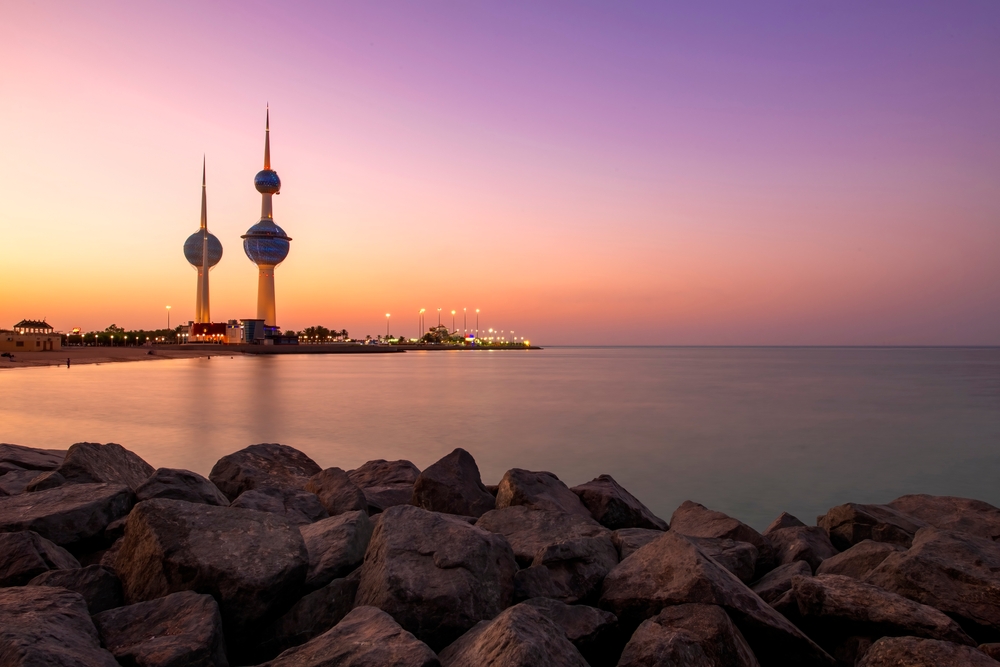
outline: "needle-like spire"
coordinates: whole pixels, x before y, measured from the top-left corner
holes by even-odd
[[[269,106],[268,104],[266,111],[265,145],[264,158],[264,169],[269,171],[270,167],[269,131]]]
[[[202,185],[203,187],[201,205],[201,221],[200,225],[202,230],[207,230],[207,201],[206,178],[206,162],[204,154],[203,157],[203,181]]]

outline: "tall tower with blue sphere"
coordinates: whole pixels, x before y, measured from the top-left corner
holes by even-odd
[[[205,162],[203,158],[203,174],[200,229],[186,239],[183,249],[185,258],[196,269],[198,274],[195,315],[195,323],[210,323],[209,272],[221,260],[223,252],[222,246],[218,238],[209,232],[207,228],[207,202]]]
[[[266,113],[264,167],[255,177],[254,182],[255,187],[262,196],[261,220],[251,227],[243,237],[244,249],[248,257],[259,268],[257,308],[257,319],[264,320],[265,326],[277,327],[276,318],[274,275],[275,268],[288,256],[291,238],[273,221],[272,196],[280,192],[281,182],[276,172],[271,169],[269,141],[269,108]]]

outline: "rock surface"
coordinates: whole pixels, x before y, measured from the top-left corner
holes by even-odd
[[[533,509],[526,506],[513,506],[487,512],[476,521],[476,526],[485,530],[503,535],[507,540],[512,548],[519,564],[523,567],[528,567],[534,560],[537,553],[549,546],[570,540],[592,537],[607,536],[609,540],[611,533],[588,516],[584,517],[578,514],[567,514],[561,511]]]
[[[785,528],[800,527],[804,527],[807,525],[793,515],[783,511],[762,533],[765,536],[774,531]]]
[[[0,589],[0,665],[5,666],[86,667],[120,667],[113,655],[101,647],[99,638],[84,601],[79,594],[60,588],[27,586]]]
[[[497,510],[513,506],[525,506],[532,509],[542,509],[559,511],[592,519],[591,513],[583,504],[578,496],[573,492],[551,472],[536,472],[515,468],[507,471],[499,483],[495,506]]]
[[[0,533],[0,587],[17,586],[25,585],[36,576],[51,570],[79,568],[80,564],[72,554],[50,541],[31,531],[21,531],[9,533]]]
[[[221,458],[215,465],[210,473],[209,478],[230,501],[235,500],[238,496],[246,491],[265,486],[299,489],[304,489],[310,478],[322,469],[310,458],[300,451],[288,446],[270,443],[252,445]]]
[[[443,667],[479,667],[487,665],[498,667],[589,667],[587,662],[566,636],[562,628],[534,605],[520,604],[505,610],[492,620],[479,623],[441,652],[440,656]]]
[[[616,648],[620,650],[617,618],[609,612],[585,605],[570,605],[548,598],[540,597],[527,600],[522,604],[534,607],[558,625],[565,633],[568,640],[576,647],[587,662],[593,667],[607,664],[614,665],[617,661]]]
[[[398,625],[389,615],[373,607],[363,606],[354,609],[333,628],[303,645],[286,651],[262,667],[440,667],[440,662],[432,650]]]
[[[345,471],[337,467],[333,467],[322,470],[311,477],[305,486],[305,490],[316,494],[324,508],[331,517],[348,512],[359,510],[367,510],[368,504],[364,494],[350,479]]]
[[[111,568],[96,564],[82,568],[50,570],[35,577],[27,584],[31,586],[44,586],[64,588],[80,594],[84,599],[91,615],[122,606],[124,602],[122,587],[119,579]]]
[[[72,484],[42,491],[0,498],[0,532],[30,530],[61,546],[71,546],[101,536],[109,523],[126,515],[132,507],[134,495],[128,487],[116,484]]]
[[[823,561],[816,569],[816,574],[838,574],[848,576],[861,580],[891,554],[905,551],[907,549],[901,545],[884,542],[876,542],[872,540],[863,540],[846,550]]]
[[[675,511],[670,520],[671,530],[691,537],[732,539],[736,541],[747,542],[755,546],[758,551],[758,568],[757,575],[761,576],[775,565],[772,545],[768,539],[749,526],[721,512],[709,509],[691,501],[685,501]]]
[[[345,576],[362,564],[373,530],[373,525],[364,509],[331,517],[299,528],[307,549],[309,561],[309,567],[305,586],[310,589],[319,588],[338,578]]]
[[[41,472],[57,468],[64,461],[66,450],[59,450],[39,449],[4,443],[0,443],[0,475],[13,471],[33,470]]]
[[[496,501],[482,482],[480,472],[474,458],[464,449],[458,448],[421,472],[415,481],[411,503],[426,510],[466,516],[479,517],[486,512],[495,509]]]
[[[13,470],[0,476],[0,496],[9,495],[16,495],[27,492],[27,485],[41,473],[36,470]]]
[[[334,580],[300,599],[287,611],[256,634],[258,645],[254,652],[256,659],[270,659],[289,649],[303,644],[327,631],[341,621],[353,608],[360,577],[352,577]]]
[[[181,469],[159,468],[141,485],[136,490],[137,501],[141,501],[159,498],[171,499],[220,506],[229,506],[229,501],[223,493],[208,479],[194,472]]]
[[[958,497],[922,495],[905,495],[887,504],[888,506],[909,516],[914,517],[933,527],[954,531],[967,533],[995,541],[1000,539],[1000,509],[983,501]]]
[[[881,638],[873,644],[859,661],[856,667],[997,667],[1000,663],[974,648],[942,641],[907,637]]]
[[[358,468],[348,472],[349,479],[363,491],[367,502],[369,514],[376,514],[394,506],[410,504],[413,494],[413,488],[420,471],[412,462],[404,460],[388,461],[381,459],[367,462]]]
[[[707,604],[684,604],[666,608],[656,616],[643,622],[631,637],[618,663],[618,667],[641,667],[675,665],[679,667],[721,666],[734,667],[758,667],[759,663],[742,635],[721,607]]]
[[[776,564],[781,565],[797,561],[806,561],[814,572],[825,559],[835,556],[839,553],[830,540],[825,530],[819,527],[799,526],[776,529],[764,535],[773,546]]]
[[[792,579],[797,576],[812,576],[812,570],[806,561],[795,561],[777,567],[759,580],[751,585],[751,589],[768,604],[772,604],[792,588]]]
[[[140,457],[118,444],[78,443],[70,447],[64,459],[54,471],[63,478],[65,484],[84,484],[101,483],[118,484],[128,486],[133,492],[154,473],[154,469]],[[28,487],[29,491],[36,490],[34,480]]]
[[[881,542],[894,543],[909,547],[915,532],[927,524],[914,517],[909,516],[887,505],[847,503],[830,509],[826,514],[817,518],[817,525],[826,530],[832,543],[838,550],[842,551],[866,539]]]
[[[535,555],[530,567],[518,571],[515,575],[515,599],[520,600],[535,597],[547,597],[573,604],[597,599],[604,578],[618,563],[618,553],[610,538],[610,533],[592,537],[583,537],[567,540],[541,548]]]
[[[304,525],[316,522],[329,516],[317,496],[311,492],[301,489],[262,486],[244,492],[231,503],[231,507],[236,508],[268,512],[282,516],[295,525]]]
[[[144,667],[225,667],[229,664],[225,652],[225,644],[218,605],[212,596],[183,591],[152,600],[114,609],[95,615],[94,620],[104,644],[123,665],[136,665]]]
[[[571,489],[581,500],[594,519],[611,530],[626,528],[644,528],[664,531],[668,529],[668,524],[651,512],[648,508],[621,486],[609,475],[601,475],[592,481],[576,486]]]
[[[377,607],[387,612],[403,627],[435,649],[446,646],[479,621],[492,618],[511,603],[513,592],[513,577],[517,567],[511,547],[503,537],[471,525],[458,517],[424,510],[411,506],[398,506],[387,509],[375,529],[362,568],[357,604]]]
[[[661,535],[663,531],[651,529],[635,528],[626,528],[613,531],[612,536],[612,541],[619,552],[620,560],[623,560],[643,546],[656,539]]]
[[[746,584],[753,580],[758,556],[758,549],[750,543],[721,538],[708,538],[690,537],[689,539],[705,553]]]

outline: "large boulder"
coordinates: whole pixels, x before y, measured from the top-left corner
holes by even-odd
[[[210,480],[194,472],[181,469],[159,468],[141,485],[136,490],[137,501],[141,501],[162,498],[220,506],[228,506],[230,501]]]
[[[983,501],[951,496],[935,496],[919,494],[917,495],[906,495],[889,502],[888,506],[911,517],[921,520],[928,525],[943,529],[971,534],[996,541],[1000,538],[1000,509]]]
[[[569,640],[561,627],[535,606],[520,604],[505,610],[493,619],[479,623],[440,653],[441,663],[446,667],[478,667],[489,665],[500,667],[589,667],[585,659]]]
[[[220,612],[215,599],[210,596],[189,591],[183,591],[152,600],[110,610],[95,615],[94,620],[104,644],[123,665],[135,665],[145,667],[224,667],[228,666]]]
[[[427,510],[452,514],[477,517],[495,508],[496,502],[494,497],[486,488],[482,482],[479,469],[472,455],[463,449],[457,448],[449,454],[433,464],[420,473],[415,482],[411,504]]]
[[[588,516],[576,514],[567,514],[561,511],[533,509],[526,506],[512,506],[487,512],[478,519],[475,526],[494,533],[502,534],[510,544],[521,567],[528,567],[534,560],[537,553],[549,546],[575,539],[606,536],[609,540],[611,533]]]
[[[804,527],[807,525],[790,513],[783,512],[764,530],[763,535],[767,536],[771,532],[785,528],[800,527]]]
[[[350,480],[364,493],[368,506],[368,514],[377,514],[393,506],[410,504],[413,494],[413,489],[420,471],[412,462],[404,460],[388,461],[381,459],[367,462],[358,468],[347,472]]]
[[[289,649],[273,660],[259,667],[440,667],[440,662],[432,650],[395,622],[391,616],[373,607],[362,606],[352,610],[334,627],[303,645]]]
[[[13,471],[35,470],[39,472],[53,470],[63,462],[66,454],[65,450],[40,449],[4,443],[0,443],[0,475]]]
[[[768,539],[746,524],[719,511],[711,510],[700,504],[690,501],[685,501],[675,511],[670,520],[671,530],[690,537],[731,539],[736,541],[747,542],[755,546],[758,551],[756,576],[761,576],[774,566],[773,547]]]
[[[311,477],[305,486],[305,490],[316,494],[324,508],[331,517],[348,512],[359,510],[367,510],[368,504],[364,494],[350,479],[345,471],[337,467],[333,467],[322,470]]]
[[[79,593],[84,599],[91,614],[95,614],[124,605],[123,591],[120,580],[111,568],[96,564],[81,568],[50,570],[35,577],[27,585],[34,586],[60,587]]]
[[[269,512],[282,516],[297,525],[304,525],[316,522],[329,516],[317,496],[306,490],[283,487],[263,486],[244,492],[231,503],[231,507],[235,508]]]
[[[61,476],[63,484],[85,484],[100,483],[121,484],[129,487],[133,492],[154,473],[154,469],[139,456],[118,444],[76,443],[69,448],[64,459],[54,472]],[[28,486],[28,491],[39,490],[39,485],[33,480]]]
[[[966,533],[957,533],[934,528],[925,528],[918,530],[908,551],[891,554],[864,578],[866,582],[942,611],[958,621],[971,636],[982,642],[1000,641],[1000,544]]]
[[[517,567],[511,547],[503,537],[474,526],[456,516],[426,511],[412,506],[397,506],[387,509],[375,529],[362,568],[356,604],[375,606],[389,613],[403,627],[436,649],[447,645],[478,622],[492,618],[511,603],[513,592],[513,577]]]
[[[111,522],[128,514],[134,502],[134,495],[129,487],[118,484],[72,484],[42,491],[0,498],[0,532],[9,532],[30,530],[59,545],[72,548],[83,543],[102,536],[105,529]]]
[[[299,600],[287,611],[256,634],[258,645],[254,652],[255,659],[270,659],[290,648],[301,645],[327,631],[341,621],[353,608],[360,577],[353,576],[334,580],[321,588],[310,593]]]
[[[712,558],[742,581],[748,583],[754,580],[754,575],[759,553],[756,547],[751,543],[722,538],[708,538],[690,537],[689,539],[701,549],[703,553]]]
[[[769,532],[765,531],[764,535],[773,546],[776,564],[781,565],[800,560],[807,562],[814,571],[825,559],[836,556],[839,552],[832,544],[826,531],[818,526],[794,526],[773,530]]]
[[[41,473],[36,470],[13,470],[0,476],[0,496],[11,495],[17,495],[26,492],[29,484]]]
[[[876,542],[872,540],[863,540],[846,550],[824,560],[815,570],[816,574],[836,574],[848,576],[861,580],[871,571],[885,560],[889,555],[906,551],[906,548],[901,545],[884,542]]]
[[[635,528],[625,528],[613,531],[612,538],[613,543],[619,551],[620,560],[624,560],[638,549],[661,536],[663,531],[653,529]]]
[[[50,541],[31,531],[20,531],[9,533],[0,533],[0,587],[21,586],[40,574],[52,570],[79,568],[80,564],[72,554]]]
[[[730,667],[759,667],[757,660],[745,639],[721,607],[707,604],[683,604],[666,608],[657,615],[643,622],[632,635],[618,663],[618,667],[640,667],[676,665],[680,667],[694,667],[716,665]]]
[[[304,542],[296,526],[276,514],[161,499],[139,503],[128,518],[125,536],[117,556],[115,569],[122,580],[126,601],[132,604],[187,590],[210,594],[218,601],[223,616],[228,640],[235,651],[246,645],[247,637],[260,621],[286,607],[300,593],[308,568],[308,556]]]
[[[279,444],[269,444],[255,444],[221,458],[215,465],[210,473],[209,478],[230,501],[235,500],[238,496],[246,491],[265,486],[304,489],[310,477],[321,471],[320,466],[302,452],[291,447]]]
[[[514,506],[524,506],[534,509],[555,510],[588,518],[592,518],[590,511],[583,504],[578,496],[573,492],[551,472],[536,472],[515,468],[507,471],[499,483],[495,507],[499,509]]]
[[[1000,663],[975,648],[943,641],[910,637],[886,637],[875,642],[858,662],[856,667],[997,667]]]
[[[795,576],[812,576],[812,568],[804,561],[794,561],[777,567],[749,586],[752,590],[768,604],[772,604],[792,588],[792,582]]]
[[[638,626],[641,622],[658,614],[666,607],[688,603],[715,604],[725,609],[748,642],[759,660],[768,665],[833,665],[832,658],[722,566],[704,554],[695,544],[672,528],[622,561],[604,580],[600,606],[616,614],[625,628]]]
[[[321,520],[315,523],[304,525],[299,528],[307,549],[309,561],[309,568],[305,584],[308,589],[319,588],[338,578],[345,576],[362,563],[373,531],[373,524],[364,510],[358,510]]]
[[[0,589],[0,665],[7,667],[23,666],[68,667],[120,667],[111,653],[103,649],[84,600],[79,594],[62,588],[38,587],[31,586]]]
[[[597,600],[604,577],[619,563],[617,550],[611,541],[609,533],[596,536],[570,539],[541,548],[536,553],[530,567],[518,571],[515,576],[515,599],[520,600],[535,597],[548,597],[572,604]]]
[[[563,630],[568,640],[577,648],[588,663],[593,667],[609,664],[614,666],[620,649],[617,617],[609,612],[585,605],[570,605],[549,598],[539,597],[526,600],[523,605],[535,607]]]
[[[817,525],[826,530],[834,547],[842,551],[866,539],[881,542],[894,543],[909,547],[915,532],[926,525],[923,521],[903,513],[887,505],[847,503],[830,509],[826,514],[817,518]]]
[[[571,488],[598,522],[612,530],[627,528],[644,528],[664,531],[668,529],[668,524],[651,512],[648,508],[621,486],[609,475],[604,474],[586,483]]]

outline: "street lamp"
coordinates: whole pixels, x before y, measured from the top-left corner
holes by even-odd
[[[171,306],[167,304],[166,308],[167,314],[167,329],[169,332],[170,328],[170,314]]]
[[[386,337],[388,341],[389,335],[389,322],[390,314],[388,313],[386,313],[387,323],[387,332]]]
[[[467,335],[467,308],[463,308],[463,333]]]
[[[479,323],[479,317],[480,309],[476,308],[476,335],[478,339]]]
[[[452,309],[451,313],[453,317],[453,322],[452,331],[456,330],[455,329],[455,317],[456,311]]]
[[[426,309],[425,308],[421,308],[418,315],[418,337],[417,335],[418,341],[422,337],[423,333],[423,315]]]

